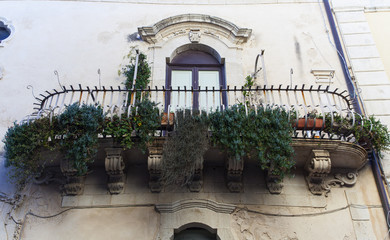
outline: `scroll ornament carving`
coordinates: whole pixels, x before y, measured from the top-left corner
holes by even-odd
[[[324,189],[323,186],[325,178],[327,177],[331,170],[331,161],[330,156],[328,151],[324,150],[312,150],[311,156],[310,157],[307,163],[305,168],[309,173],[306,179],[308,183],[310,191],[314,194],[317,195],[322,195]]]
[[[161,168],[162,159],[163,147],[163,140],[155,140],[153,143],[148,146],[149,155],[148,156],[148,164],[149,176],[149,185],[151,192],[159,193],[162,189],[161,179],[162,175]]]
[[[125,176],[123,171],[125,167],[125,166],[122,155],[121,156],[122,150],[122,148],[106,148],[105,151],[106,151],[105,166],[106,171],[109,176],[108,181],[108,188],[111,194],[118,194],[122,192],[124,188],[125,180]]]
[[[281,193],[284,186],[282,181],[281,180],[279,176],[272,175],[268,173],[266,177],[266,184],[268,189],[271,194],[279,194]]]
[[[73,166],[73,161],[69,160],[63,158],[60,163],[60,166],[62,174],[64,175],[66,179],[66,183],[62,186],[62,192],[67,195],[78,195],[83,193],[84,187],[85,176],[81,176],[77,175],[77,171]]]
[[[331,171],[331,161],[329,152],[325,150],[313,150],[308,160],[305,168],[309,173],[306,179],[308,183],[311,192],[316,195],[322,195],[324,188],[323,189],[325,179]]]
[[[236,158],[232,157],[229,156],[227,162],[226,166],[227,170],[227,185],[228,189],[232,192],[241,192],[242,190],[242,174],[244,166],[244,161],[242,158],[238,160]]]
[[[331,187],[334,187],[338,185],[341,186],[345,186],[350,187],[356,184],[357,180],[358,173],[356,172],[349,172],[344,175],[345,174],[338,173],[334,175],[334,179],[331,179],[324,182],[323,187],[323,188],[326,192],[325,191],[325,196],[329,196],[328,195],[331,189]]]

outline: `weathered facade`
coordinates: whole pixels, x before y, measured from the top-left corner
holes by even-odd
[[[238,102],[242,93],[233,90],[242,88],[248,75],[256,76],[253,104],[294,106],[305,115],[314,110],[323,113],[336,110],[354,112],[359,105],[364,114],[374,114],[389,126],[390,120],[387,109],[390,66],[385,38],[390,32],[383,27],[390,22],[390,5],[379,1],[359,1],[333,0],[328,10],[328,1],[293,0],[277,1],[149,1],[6,1],[0,2],[0,28],[8,32],[0,43],[0,136],[4,135],[14,121],[20,121],[37,109],[50,109],[60,112],[64,105],[77,101],[93,101],[102,103],[110,114],[124,101],[123,77],[117,74],[127,62],[126,54],[135,55],[137,50],[146,54],[152,72],[150,88],[157,90],[150,95],[166,111],[174,110],[176,106],[193,106],[209,108],[228,107]],[[312,137],[313,132],[305,129],[292,136],[296,165],[292,175],[281,182],[259,168],[255,160],[246,158],[236,162],[219,149],[211,148],[197,164],[194,179],[190,187],[165,188],[160,184],[163,135],[156,139],[145,154],[137,149],[123,150],[108,139],[100,139],[100,148],[90,173],[85,177],[78,177],[70,165],[48,154],[45,158],[53,160],[51,167],[61,173],[61,178],[46,178],[47,185],[32,184],[22,191],[20,200],[13,197],[16,190],[5,181],[7,169],[0,167],[1,214],[4,227],[0,231],[0,239],[181,239],[194,235],[202,239],[384,239],[388,234],[387,224],[381,187],[375,181],[375,163],[365,149],[345,138]],[[167,97],[163,88],[181,87],[182,92],[174,93]],[[343,49],[337,49],[334,38],[337,33]],[[189,94],[191,87],[209,90]],[[384,156],[385,176],[388,163]],[[60,186],[66,195],[61,195]]]

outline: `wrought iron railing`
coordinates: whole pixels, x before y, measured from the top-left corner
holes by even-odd
[[[256,109],[259,107],[280,107],[289,112],[294,112],[298,122],[298,118],[300,117],[305,119],[304,127],[302,131],[295,131],[294,137],[311,137],[330,138],[341,137],[328,134],[321,134],[325,125],[316,130],[308,125],[308,120],[311,115],[315,114],[322,117],[329,113],[334,113],[343,118],[348,117],[353,119],[353,124],[355,124],[355,116],[359,116],[354,111],[347,91],[330,90],[328,86],[305,86],[283,87],[282,85],[276,86],[262,86],[247,88],[241,87],[211,88],[173,88],[158,87],[143,89],[124,89],[118,86],[117,88],[110,87],[97,88],[83,87],[80,85],[77,87],[64,87],[60,90],[47,91],[35,99],[39,102],[34,103],[36,111],[25,119],[27,121],[45,115],[53,116],[59,114],[69,105],[74,103],[97,104],[101,105],[107,116],[112,116],[116,115],[120,116],[124,113],[130,114],[135,105],[136,97],[143,99],[146,96],[151,100],[156,102],[161,112],[169,112],[174,111],[179,108],[197,108],[202,109],[209,113],[218,109],[222,111],[233,105],[242,103],[249,108]],[[333,114],[330,114],[331,118],[331,125],[333,125]]]

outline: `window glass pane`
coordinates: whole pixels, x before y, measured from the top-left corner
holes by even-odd
[[[188,90],[191,90],[192,83],[192,71],[188,70],[172,70],[171,81],[172,90],[173,89],[177,89],[179,86],[181,90],[183,90],[185,86]],[[180,91],[180,93],[176,92],[178,91],[173,91],[171,94],[171,102],[170,100],[171,105],[170,110],[174,111],[178,108],[192,108],[192,95],[191,91],[184,93],[184,91]]]
[[[214,88],[219,90],[220,86],[219,75],[219,71],[199,71],[199,85],[201,89],[205,89],[207,86],[208,90],[211,90]],[[220,106],[221,102],[221,96],[220,92],[213,92],[209,91],[211,92],[201,92],[199,95],[199,108],[202,109],[209,110],[210,108],[215,109]]]

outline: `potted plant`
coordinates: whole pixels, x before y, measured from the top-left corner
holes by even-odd
[[[19,124],[14,123],[12,127],[8,128],[3,141],[5,144],[4,148],[5,150],[5,166],[13,168],[10,172],[10,180],[16,184],[19,189],[22,189],[27,182],[40,175],[46,163],[41,158],[41,154],[44,149],[52,150],[56,148],[56,143],[54,140],[56,134],[49,118],[47,117],[43,117],[32,121]],[[54,117],[53,121],[56,121]]]
[[[66,194],[75,195],[81,193],[83,189],[83,180],[88,170],[88,164],[93,162],[97,152],[98,140],[98,135],[100,127],[103,123],[103,112],[101,107],[92,105],[80,105],[76,103],[67,107],[65,111],[58,117],[58,125],[59,135],[61,136],[60,145],[60,149],[64,156],[61,163],[61,170],[67,179],[67,183],[63,186]]]
[[[381,156],[382,151],[390,150],[390,135],[387,126],[381,123],[379,119],[377,119],[373,116],[372,116],[357,120],[357,122],[352,129],[355,138],[355,142],[356,142],[365,148],[365,149],[370,150],[373,148],[378,152],[379,156]]]
[[[310,113],[303,117],[298,118],[297,119],[295,114],[295,118],[291,118],[292,122],[292,127],[296,129],[297,130],[314,130],[318,131],[319,130],[323,130],[326,126],[324,119],[325,118],[321,116],[317,116],[315,109],[314,111]]]
[[[123,113],[120,118],[116,115],[111,118],[110,117],[106,117],[104,121],[102,132],[104,136],[110,135],[114,140],[116,142],[124,148],[129,149],[133,146],[134,142],[133,141],[132,136],[134,129],[134,128],[131,116],[128,117],[126,113]]]
[[[174,124],[175,116],[174,112],[170,112],[169,115],[167,112],[163,112],[162,114],[161,121],[161,125],[163,129],[170,128],[172,128]]]

